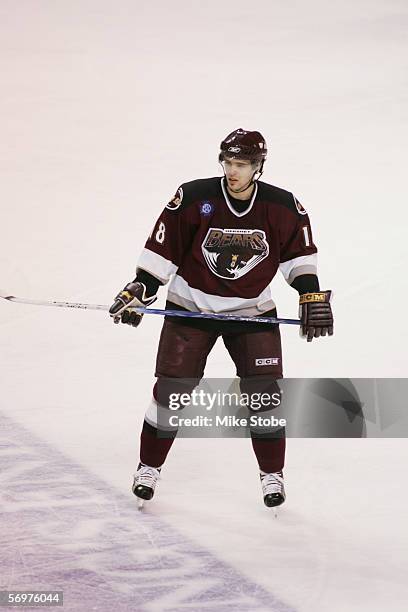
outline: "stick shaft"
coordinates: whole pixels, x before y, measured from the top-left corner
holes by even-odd
[[[253,317],[216,313],[208,313],[185,311],[137,307],[130,309],[142,314],[149,314],[163,316],[170,316],[188,318],[210,319],[223,321],[254,322],[278,324],[300,325],[299,319],[293,319],[266,317]],[[0,291],[0,297],[12,302],[32,305],[78,309],[108,311],[110,307],[106,305],[68,302],[61,302],[49,300],[38,300],[16,297]]]

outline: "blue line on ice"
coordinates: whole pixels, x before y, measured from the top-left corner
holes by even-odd
[[[110,489],[107,484],[11,419],[0,414],[0,485],[2,524],[0,539],[0,586],[1,590],[24,589],[64,590],[64,609],[69,611],[112,610],[116,612],[157,610],[164,611],[192,610],[294,612],[291,608],[203,548],[189,540],[156,516],[138,512],[134,498]]]

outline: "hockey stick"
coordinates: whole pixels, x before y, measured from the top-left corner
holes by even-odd
[[[300,325],[300,320],[296,319],[291,319],[267,317],[249,317],[226,314],[208,313],[185,311],[137,307],[129,309],[142,314],[150,314],[164,316],[170,316],[190,318],[210,319],[224,321],[237,321],[242,322],[279,324]],[[109,306],[105,305],[81,303],[50,301],[52,300],[37,300],[17,297],[0,290],[0,297],[11,302],[34,305],[60,307],[66,308],[109,311]]]

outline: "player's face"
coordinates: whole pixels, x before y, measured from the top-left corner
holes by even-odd
[[[225,172],[228,188],[233,192],[239,192],[244,187],[249,184],[256,169],[250,161],[231,158],[226,158],[222,163]]]

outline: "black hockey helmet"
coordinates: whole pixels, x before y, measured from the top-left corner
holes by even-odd
[[[220,162],[224,161],[225,157],[248,160],[252,162],[262,162],[262,167],[267,155],[267,147],[266,142],[262,135],[257,131],[247,131],[241,128],[239,128],[230,133],[221,143],[220,148],[219,160]]]

